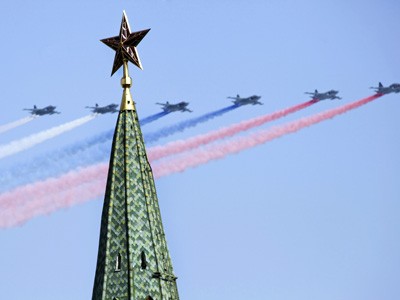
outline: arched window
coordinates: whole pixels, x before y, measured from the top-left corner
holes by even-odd
[[[147,296],[145,300],[154,300],[151,296]]]

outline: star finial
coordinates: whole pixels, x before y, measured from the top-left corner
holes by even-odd
[[[148,29],[132,33],[131,32],[126,13],[123,10],[123,14],[119,36],[109,37],[111,38],[102,39],[101,42],[102,42],[111,48],[116,51],[111,76],[123,65],[123,60],[128,60],[141,69],[143,69],[137,52],[136,47],[150,30]]]

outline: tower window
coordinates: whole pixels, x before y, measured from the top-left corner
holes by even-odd
[[[144,251],[142,251],[141,254],[141,267],[142,269],[146,269],[147,265],[147,263],[146,256]]]
[[[116,258],[115,267],[115,272],[117,272],[121,271],[121,256],[119,252]]]
[[[154,300],[151,296],[147,296],[145,300]]]

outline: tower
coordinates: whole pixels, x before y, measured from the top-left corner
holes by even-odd
[[[121,80],[123,91],[121,105],[113,140],[101,225],[97,263],[92,300],[179,300],[176,282],[162,224],[152,171],[148,160],[135,106],[130,91],[132,81],[128,73],[128,61],[141,68],[140,60],[135,48],[150,29],[132,33],[124,11],[119,35],[101,41],[116,51],[112,75],[123,65],[123,76]]]

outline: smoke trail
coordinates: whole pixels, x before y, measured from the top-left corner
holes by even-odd
[[[192,127],[216,117],[220,116],[230,111],[239,107],[238,105],[234,105],[209,113],[203,115],[199,117],[193,118],[165,128],[149,134],[145,134],[144,137],[146,143],[153,143],[161,138],[166,137],[175,133],[183,131],[187,128]]]
[[[189,168],[204,164],[212,160],[221,159],[228,155],[237,153],[280,137],[284,135],[296,132],[299,130],[329,119],[366,104],[382,96],[382,94],[377,94],[349,104],[314,115],[307,117],[279,126],[274,127],[268,130],[258,132],[245,137],[241,137],[233,140],[204,149],[200,149],[192,152],[185,156],[156,165],[153,169],[157,177],[167,176],[173,173],[181,172]]]
[[[51,179],[26,186],[19,187],[7,193],[0,194],[0,228],[11,227],[22,223],[38,215],[52,212],[60,208],[87,201],[104,194],[105,184],[108,167],[108,163],[102,163],[66,174],[58,178]],[[244,150],[267,142],[277,138],[329,119],[366,104],[382,96],[380,93],[346,105],[295,121],[247,136],[235,139],[213,147],[192,152],[186,156],[152,166],[155,178],[159,178],[197,166]]]
[[[76,168],[90,165],[96,163],[107,161],[109,157],[114,130],[108,130],[88,139],[81,141],[57,151],[54,151],[38,157],[24,161],[5,170],[0,171],[0,191],[7,191],[17,186],[60,174]],[[209,119],[214,115],[218,115],[231,110],[231,106],[215,112],[209,113],[194,120],[195,122],[199,119],[201,121]],[[162,112],[157,114],[150,116],[140,120],[141,127],[143,126],[167,114]],[[155,132],[158,138],[163,135],[159,132]],[[147,134],[143,137],[147,140]]]
[[[19,187],[11,191],[0,194],[0,213],[8,209],[13,209],[23,207],[29,202],[36,202],[41,201],[47,197],[56,200],[58,194],[75,188],[81,185],[88,184],[93,181],[105,180],[107,176],[108,163],[101,163],[103,164],[98,164],[84,168],[71,171],[57,178],[50,178],[45,180]]]
[[[155,121],[162,117],[170,113],[166,111],[165,111],[152,115],[140,120],[140,125],[143,126],[147,124]]]
[[[79,199],[93,199],[92,197],[96,198],[104,195],[104,190],[99,189],[99,186],[105,186],[106,182],[106,176],[102,179],[97,181],[92,181],[75,186],[72,191],[67,189],[58,191],[56,198],[50,194],[43,194],[40,201],[28,201],[28,199],[20,204],[17,209],[12,208],[11,206],[2,208],[0,215],[0,228],[12,227],[23,223],[34,216],[46,214],[50,213],[59,209],[69,207],[75,204],[79,203]],[[29,191],[40,192],[36,189],[32,188],[26,190]],[[27,196],[25,194],[21,195],[22,199]]]
[[[208,133],[184,140],[175,141],[162,146],[155,146],[148,151],[148,156],[149,160],[154,161],[163,157],[190,150],[198,147],[202,145],[210,143],[219,139],[222,139],[250,129],[278,119],[305,108],[308,107],[317,102],[316,100],[311,100],[267,115],[258,117],[248,120],[217,130]]]
[[[25,124],[35,119],[37,117],[32,115],[33,116],[28,116],[13,122],[6,124],[0,126],[0,133],[3,133],[20,126]]]
[[[93,114],[75,120],[41,132],[31,135],[27,137],[10,143],[2,146],[0,146],[0,159],[14,154],[30,148],[49,139],[53,138],[63,133],[71,130],[88,122],[97,116]]]
[[[12,166],[5,170],[0,170],[0,192],[4,192],[20,185],[65,173],[76,168],[88,166],[96,163],[108,161],[111,148],[111,144],[114,130],[109,130],[58,150],[33,158],[26,159]],[[143,126],[167,114],[161,113],[150,116],[140,120],[140,125]]]
[[[37,156],[33,158],[27,158],[23,159],[4,170],[0,170],[0,192],[6,191],[20,185],[25,184],[64,173],[76,168],[90,165],[108,160],[111,147],[111,139],[104,138],[99,136],[75,143],[69,146]],[[92,143],[95,139],[96,143]]]

